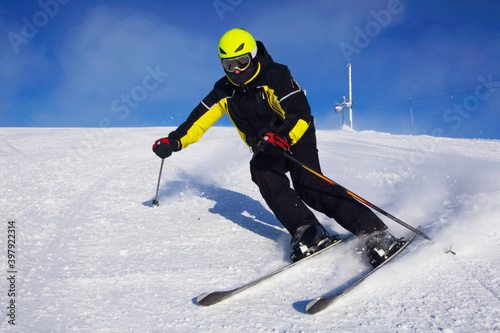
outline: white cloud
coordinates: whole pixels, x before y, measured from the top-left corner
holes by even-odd
[[[190,104],[192,109],[204,95],[200,91],[208,92],[215,81],[222,73],[217,65],[216,42],[201,34],[196,36],[166,22],[160,22],[152,16],[124,13],[107,6],[100,6],[93,9],[82,26],[75,27],[70,33],[61,57],[61,65],[64,71],[63,81],[55,97],[59,107],[71,118],[78,118],[82,121],[90,121],[95,127],[102,118],[112,116],[112,105],[118,106],[116,100],[120,100],[123,106],[128,106],[130,111],[140,110],[138,104],[144,109],[145,104],[166,103],[170,101],[191,100]],[[150,74],[151,70],[163,73],[160,82],[149,81],[146,77]],[[135,93],[137,98],[127,104],[123,96]],[[145,83],[149,89],[140,89]]]
[[[17,54],[8,46],[0,49],[0,89],[2,97],[0,100],[0,126],[6,124],[5,120],[17,117],[12,114],[20,112],[18,102],[27,98],[25,94],[36,94],[33,90],[37,90],[39,82],[44,80],[50,70],[50,64],[45,54],[45,49],[34,49],[31,45],[27,45],[26,49]]]

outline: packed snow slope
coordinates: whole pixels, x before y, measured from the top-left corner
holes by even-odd
[[[250,178],[248,165],[251,155],[234,128],[214,127],[197,143],[165,160],[159,192],[159,207],[152,208],[161,160],[150,150],[154,140],[167,135],[173,128],[118,128],[100,129],[0,128],[0,238],[2,277],[0,284],[0,332],[402,332],[410,331],[491,332],[500,330],[500,222],[500,141],[440,138],[342,130],[317,132],[324,174],[413,226],[421,226],[432,242],[419,237],[397,258],[328,309],[314,316],[305,313],[305,304],[316,297],[336,291],[370,268],[366,258],[359,253],[361,241],[353,239],[324,254],[300,264],[252,289],[211,307],[200,307],[194,299],[206,291],[229,289],[253,280],[288,263],[290,237],[270,212]],[[15,221],[15,281],[8,281],[8,221]],[[327,229],[344,237],[349,235],[336,222],[318,213],[318,217]],[[394,234],[407,237],[411,232],[382,216]],[[10,323],[8,306],[13,299],[15,303],[15,326]],[[452,244],[456,255],[445,254],[444,250]],[[13,287],[16,296],[8,296]]]

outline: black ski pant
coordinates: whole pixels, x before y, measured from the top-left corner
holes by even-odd
[[[308,206],[332,218],[344,228],[357,236],[370,233],[387,228],[383,222],[367,207],[357,201],[336,186],[334,186],[283,156],[273,156],[257,151],[250,162],[250,169],[253,182],[259,187],[261,193],[267,204],[279,221],[293,236],[297,228],[302,225],[318,225],[319,222]],[[303,138],[292,147],[291,151],[294,157],[312,169],[321,173],[315,133],[307,133],[308,138]],[[289,171],[294,190],[291,187],[287,172]]]

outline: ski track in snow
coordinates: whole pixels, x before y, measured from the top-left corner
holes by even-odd
[[[214,127],[197,143],[165,160],[157,207],[150,206],[156,190],[160,161],[151,151],[153,140],[168,134],[173,128],[58,129],[44,128],[0,128],[0,199],[2,227],[0,246],[3,274],[7,277],[7,222],[16,221],[16,326],[9,324],[6,309],[9,303],[7,278],[0,283],[0,332],[414,332],[500,332],[500,282],[497,255],[500,249],[500,141],[393,135],[367,131],[318,131],[320,157],[325,175],[413,226],[421,225],[433,241],[429,242],[419,237],[396,259],[328,309],[314,316],[305,314],[305,305],[312,299],[336,290],[369,269],[367,261],[360,253],[361,241],[353,239],[332,250],[217,305],[204,308],[195,304],[195,298],[206,291],[229,289],[255,279],[288,263],[290,237],[266,207],[250,177],[248,165],[251,155],[234,128]],[[347,232],[322,214],[317,214],[320,221],[331,231],[347,236]],[[393,233],[400,237],[410,235],[406,229],[383,217]],[[444,249],[452,245],[457,255],[444,254]]]

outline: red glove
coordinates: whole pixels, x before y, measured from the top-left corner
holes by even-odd
[[[281,136],[274,133],[265,133],[263,137],[256,146],[256,150],[264,153],[270,155],[279,156],[283,154],[290,149],[290,146],[285,138]]]
[[[155,154],[161,158],[163,159],[169,157],[172,153],[173,149],[168,138],[161,138],[157,140],[156,140],[152,148]]]

